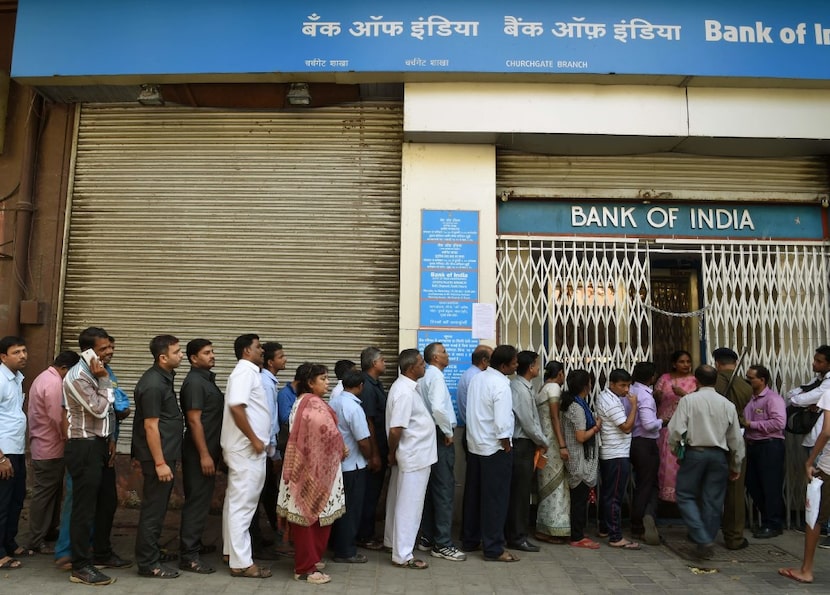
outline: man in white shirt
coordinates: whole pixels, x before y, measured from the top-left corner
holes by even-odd
[[[399,356],[400,374],[389,390],[385,414],[389,450],[388,463],[391,469],[387,498],[384,546],[392,548],[392,563],[398,566],[415,569],[424,569],[429,566],[425,561],[415,558],[413,552],[421,519],[431,465],[437,461],[435,424],[422,398],[417,392],[417,380],[425,375],[425,361],[417,349],[404,349]]]
[[[638,407],[637,396],[629,392],[632,379],[629,373],[622,369],[613,369],[609,375],[607,386],[597,399],[596,405],[597,413],[602,421],[601,425],[600,464],[602,517],[608,530],[609,546],[627,549],[640,549],[639,543],[622,538],[621,516],[622,498],[627,485],[630,469],[629,461],[631,438],[630,434],[634,426]]]
[[[812,364],[812,369],[816,376],[812,382],[793,389],[786,394],[785,398],[787,405],[807,408],[816,407],[821,395],[830,390],[830,345],[821,345],[816,349]],[[811,431],[803,437],[802,445],[808,456],[823,429],[823,416],[818,418]],[[824,549],[830,548],[830,534],[818,546]],[[829,533],[828,525],[824,525],[825,533]]]
[[[536,552],[540,550],[539,546],[528,540],[531,492],[534,472],[534,461],[536,449],[540,448],[546,452],[549,445],[547,438],[542,430],[531,383],[539,374],[538,354],[532,351],[520,351],[517,357],[517,369],[515,377],[511,381],[511,388],[514,418],[513,447],[513,459],[507,525],[506,524],[508,547],[522,551]]]
[[[468,451],[464,508],[464,525],[462,529],[462,548],[466,551],[473,551],[482,546],[485,561],[515,562],[520,559],[505,548],[504,528],[507,515],[510,489],[509,479],[512,468],[512,439],[514,428],[514,420],[509,376],[515,372],[518,366],[516,349],[508,345],[500,345],[494,350],[487,369],[473,378],[470,384],[466,410]]]
[[[421,536],[417,548],[422,551],[431,551],[431,556],[452,561],[466,561],[466,555],[455,547],[451,538],[453,511],[453,501],[455,489],[454,470],[455,456],[454,431],[457,421],[443,371],[449,364],[449,356],[444,346],[438,341],[426,346],[424,350],[425,360],[428,364],[425,375],[418,381],[418,389],[436,425],[437,461],[432,467],[429,480],[421,525]]]
[[[251,540],[248,529],[256,509],[265,480],[266,448],[269,442],[271,427],[271,410],[262,385],[260,368],[263,363],[263,350],[258,336],[253,334],[238,336],[234,343],[235,354],[239,361],[229,377],[226,390],[223,422],[220,442],[228,469],[228,482],[223,511],[223,553],[229,556],[230,573],[245,576],[270,576],[270,570],[257,568],[253,563]]]
[[[805,464],[806,479],[809,484],[815,476],[822,480],[818,517],[813,527],[805,525],[805,538],[804,555],[801,568],[781,568],[777,571],[780,575],[800,583],[812,583],[814,578],[813,571],[815,552],[820,536],[821,526],[830,521],[830,452],[827,452],[827,445],[830,440],[830,391],[823,390],[816,405],[823,411],[821,430]],[[822,346],[817,350],[816,354],[828,346]]]

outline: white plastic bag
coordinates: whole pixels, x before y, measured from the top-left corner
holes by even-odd
[[[806,491],[805,514],[805,519],[807,524],[812,530],[815,526],[818,516],[821,500],[821,488],[824,481],[818,477],[813,477],[807,486]]]

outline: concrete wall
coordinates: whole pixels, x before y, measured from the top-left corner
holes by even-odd
[[[830,139],[830,90],[705,88],[637,85],[585,85],[454,83],[406,84],[405,127],[406,132],[531,133],[606,135],[666,136],[678,137],[695,136]]]

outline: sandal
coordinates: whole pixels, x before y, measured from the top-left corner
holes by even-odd
[[[790,568],[782,568],[777,571],[779,575],[797,582],[805,584],[810,584],[814,581],[804,578],[800,577],[795,574],[796,569]]]
[[[72,569],[71,560],[71,556],[63,556],[58,558],[54,562],[55,566],[58,570],[67,571],[71,571]]]
[[[595,550],[600,548],[600,544],[586,537],[581,540],[577,541],[570,542],[571,547],[581,548]]]
[[[272,571],[268,568],[260,567],[253,563],[251,566],[243,569],[230,569],[230,573],[232,577],[240,578],[267,578],[272,576]]]
[[[34,551],[36,550],[19,547],[12,552],[12,556],[21,557],[29,557],[33,556],[38,552]]]
[[[623,538],[621,541],[614,543],[609,542],[609,546],[613,548],[628,550],[640,550],[641,548],[640,544],[636,542],[629,541]]]
[[[300,574],[294,574],[294,580],[306,582],[312,584],[325,584],[331,581],[330,575],[323,573],[319,571],[316,571],[312,573]]]
[[[7,555],[6,561],[0,564],[0,569],[6,570],[17,569],[21,568],[23,565],[21,561]]]
[[[376,551],[383,550],[384,546],[382,542],[373,540],[374,539],[368,539],[370,540],[359,541],[356,545],[365,549]]]
[[[140,576],[153,578],[168,579],[178,578],[181,573],[174,569],[163,565],[160,565],[146,569],[139,569],[138,573]]]
[[[210,574],[216,572],[213,567],[205,565],[199,558],[195,560],[182,560],[179,565],[179,569],[190,572],[193,572],[199,574]]]
[[[428,569],[428,563],[420,559],[416,558],[413,558],[403,563],[397,563],[393,562],[393,565],[400,568],[415,569]]]
[[[504,550],[500,556],[496,557],[490,557],[484,556],[484,560],[488,562],[516,562],[520,560],[520,558],[511,552]]]
[[[54,548],[45,543],[41,543],[39,546],[31,548],[31,550],[39,554],[46,555],[53,555],[55,552]]]

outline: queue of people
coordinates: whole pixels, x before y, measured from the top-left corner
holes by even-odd
[[[692,367],[689,352],[672,354],[672,370],[660,376],[651,362],[640,362],[631,370],[611,369],[605,388],[596,395],[592,374],[552,360],[541,367],[538,354],[505,345],[476,347],[458,385],[458,417],[444,373],[450,358],[441,342],[400,352],[398,377],[387,392],[381,379],[387,369],[382,352],[374,346],[362,350],[359,366],[345,359],[334,366],[339,381],[328,402],[329,378],[326,366],[305,362],[281,390],[277,374],[287,366],[283,346],[246,333],[233,342],[237,362],[223,394],[214,375],[215,356],[211,341],[198,337],[183,347],[173,335],[155,336],[149,344],[153,362],[136,385],[132,455],[140,464],[144,481],[134,558],[140,576],[170,580],[185,572],[208,574],[217,571],[201,557],[213,549],[202,542],[217,471],[228,473],[222,520],[222,556],[232,577],[263,579],[272,575],[272,568],[259,564],[258,509],[262,506],[279,538],[279,554],[293,557],[295,580],[318,584],[330,582],[323,553],[331,547],[333,564],[367,563],[359,548],[388,551],[396,567],[419,570],[430,565],[415,554],[462,563],[470,552],[481,551],[485,561],[517,562],[520,552],[539,552],[539,542],[596,550],[602,545],[585,534],[590,502],[598,504],[599,532],[609,547],[630,550],[661,543],[656,521],[658,501],[676,502],[699,558],[712,558],[716,532],[722,529],[727,549],[746,548],[743,480],[762,521],[752,532],[759,539],[780,536],[784,523],[783,485],[785,406],[830,408],[830,346],[818,347],[813,364],[816,381],[780,397],[767,367],[751,364],[744,377],[737,373],[738,355],[727,347],[713,351],[714,366]],[[105,585],[115,581],[102,570],[134,565],[114,552],[109,538],[116,506],[114,459],[118,427],[132,409],[110,366],[115,340],[103,329],[91,326],[79,335],[80,354],[65,352],[33,383],[28,410],[34,484],[30,544],[24,548],[16,542],[18,520],[25,495],[25,434],[22,380],[28,354],[22,338],[4,337],[0,348],[0,569],[20,569],[23,556],[52,553],[76,584]],[[180,468],[185,492],[178,556],[160,547],[159,542],[173,484]],[[830,435],[830,426],[819,421],[806,441],[808,478],[830,472],[820,454]],[[466,468],[459,549],[453,539],[456,437],[461,436]],[[787,578],[810,583],[818,528],[808,529],[803,567],[779,571]],[[630,538],[623,535],[622,510],[629,478],[633,479]],[[173,377],[185,357],[191,366],[177,396]],[[389,471],[385,511],[377,510]],[[819,522],[828,521],[830,507],[822,505]],[[378,512],[384,517],[383,531],[377,531]]]

